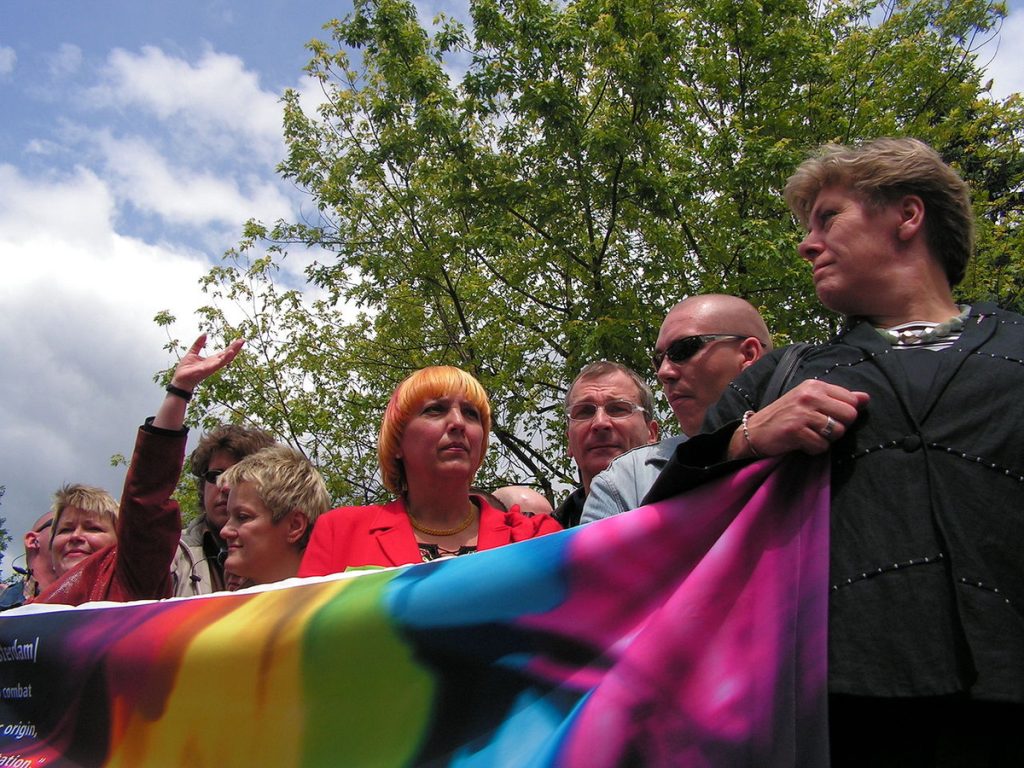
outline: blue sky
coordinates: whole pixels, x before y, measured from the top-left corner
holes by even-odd
[[[64,482],[94,482],[119,497],[124,470],[109,467],[110,455],[130,453],[138,423],[155,411],[163,393],[152,381],[152,373],[170,364],[163,333],[151,320],[158,311],[169,310],[179,318],[174,334],[183,339],[195,333],[194,309],[205,302],[197,281],[236,242],[245,219],[295,219],[309,202],[273,171],[283,155],[280,97],[285,87],[297,88],[311,105],[318,90],[301,72],[309,57],[304,46],[331,17],[343,17],[352,6],[300,0],[219,0],[215,2],[136,0],[6,0],[0,4],[0,355],[4,367],[0,392],[0,483],[8,487],[0,511],[15,538],[3,563],[4,573],[22,550],[20,536],[49,505],[52,492]],[[1024,90],[1024,71],[1014,57],[1024,46],[1024,0],[1014,0],[990,71],[996,96]],[[422,5],[421,18],[433,18],[435,7]],[[466,7],[464,1],[449,0],[448,12]]]

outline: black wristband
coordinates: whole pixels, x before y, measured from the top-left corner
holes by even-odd
[[[187,390],[177,387],[172,384],[168,384],[165,388],[166,392],[176,396],[188,402],[192,399],[193,393]]]

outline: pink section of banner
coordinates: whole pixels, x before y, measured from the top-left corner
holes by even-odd
[[[573,561],[583,566],[574,576],[589,582],[587,589],[570,589],[571,595],[587,595],[586,604],[571,602],[555,613],[576,612],[573,624],[598,646],[613,639],[601,636],[604,627],[622,625],[624,611],[634,612],[635,637],[610,648],[607,671],[581,707],[560,756],[560,765],[596,768],[607,765],[714,766],[823,766],[828,765],[826,677],[829,469],[827,460],[791,457],[783,461],[765,460],[685,495],[628,513],[613,527],[594,523],[574,541]],[[602,552],[631,550],[621,542],[610,543],[605,532],[618,538],[635,536],[648,545],[624,563],[600,557]],[[647,598],[626,606],[615,599],[624,579]],[[672,557],[686,573],[681,580],[663,581],[659,576],[673,571],[661,565]],[[650,530],[662,532],[658,546],[651,548]]]

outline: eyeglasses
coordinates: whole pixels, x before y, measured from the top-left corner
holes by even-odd
[[[196,477],[205,480],[207,483],[216,484],[219,477],[224,473],[225,469],[212,469],[207,471],[204,473],[196,473]]]
[[[672,363],[679,364],[683,363],[695,355],[706,345],[710,342],[727,339],[739,340],[748,338],[748,335],[730,334],[703,334],[683,337],[675,340],[669,344],[665,352],[655,351],[651,358],[655,371],[659,370],[666,356]]]
[[[569,419],[575,421],[589,421],[596,417],[598,411],[602,410],[610,419],[624,419],[639,411],[645,411],[644,407],[627,400],[613,400],[602,405],[590,402],[580,402],[569,407],[567,415]]]
[[[53,523],[53,517],[42,524],[37,528],[32,531],[36,533],[40,533],[47,529],[51,527]]]

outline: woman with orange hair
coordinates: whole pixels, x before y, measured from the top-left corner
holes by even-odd
[[[549,515],[524,516],[515,505],[508,513],[497,510],[479,496],[470,494],[470,485],[484,458],[490,427],[490,405],[481,384],[469,374],[454,367],[438,366],[418,370],[398,385],[384,413],[378,445],[378,456],[385,487],[399,497],[387,504],[339,508],[326,513],[317,520],[299,571],[299,576],[327,575],[355,566],[392,566],[423,562],[497,547],[559,530],[561,526]]]

